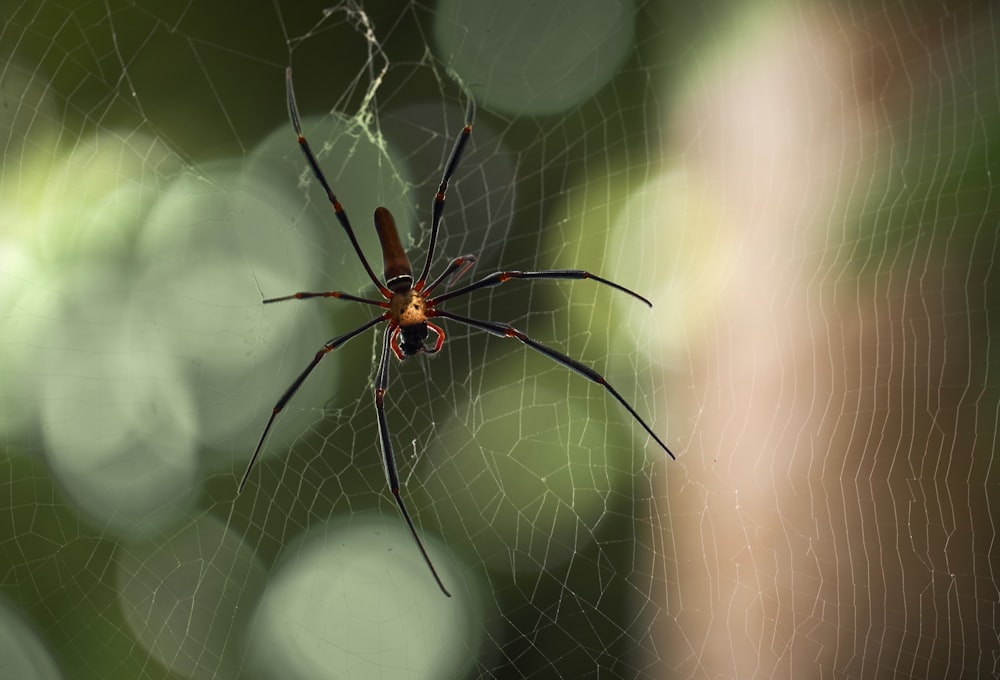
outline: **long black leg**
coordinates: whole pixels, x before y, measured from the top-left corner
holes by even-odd
[[[676,458],[667,446],[624,398],[606,381],[604,377],[592,369],[554,349],[532,339],[522,332],[507,324],[478,320],[465,317],[439,310],[435,310],[434,315],[452,320],[484,331],[496,336],[514,338],[557,362],[605,388],[618,402],[624,406],[633,417],[672,459]]]
[[[315,176],[326,192],[328,198],[334,209],[337,218],[347,235],[369,277],[386,298],[391,298],[391,293],[375,275],[358,242],[345,211],[330,187],[311,149],[302,132],[301,125],[293,88],[291,67],[287,67],[286,75],[287,102],[290,118],[297,136],[299,145]]]
[[[387,325],[384,336],[382,354],[375,380],[374,389],[374,397],[379,428],[379,434],[387,481],[402,516],[407,524],[424,560],[429,568],[440,589],[446,596],[451,597],[450,593],[445,588],[418,534],[406,508],[400,493],[400,487],[383,401],[387,387],[389,358],[391,349],[391,337],[394,329]]]
[[[476,282],[448,292],[434,298],[431,303],[439,304],[447,300],[462,296],[479,289],[499,285],[511,279],[550,279],[573,280],[590,279],[623,292],[652,307],[652,303],[644,297],[625,287],[604,278],[583,270],[544,270],[527,272],[517,271],[501,271],[493,273]]]
[[[453,276],[455,281],[460,277],[470,268],[476,263],[477,259],[474,255],[466,254],[453,259],[452,261],[433,282],[420,291],[425,298],[439,285],[448,278]]]
[[[344,292],[336,291],[327,291],[325,292],[297,292],[290,295],[262,300],[264,304],[273,303],[295,299],[305,299],[319,297],[327,297],[363,303],[384,308],[388,308],[389,304],[383,300],[374,300],[355,296]]]
[[[474,101],[470,99],[467,110],[465,125],[456,142],[448,162],[443,173],[441,181],[433,202],[431,233],[426,260],[420,276],[417,280],[416,288],[420,289],[427,279],[432,262],[441,219],[446,198],[446,193],[450,179],[455,171],[470,137],[475,115],[475,108]]]
[[[239,493],[243,490],[249,475],[256,461],[271,427],[276,417],[318,364],[324,356],[349,340],[387,318],[385,314],[378,316],[346,334],[330,340],[319,350],[306,368],[293,382],[281,396],[274,407],[246,469],[239,486]]]

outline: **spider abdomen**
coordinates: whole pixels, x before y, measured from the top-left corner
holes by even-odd
[[[401,244],[394,219],[390,211],[383,207],[377,207],[374,213],[374,223],[383,254],[385,283],[387,288],[396,294],[403,293],[412,287],[413,281],[411,266],[408,258]]]

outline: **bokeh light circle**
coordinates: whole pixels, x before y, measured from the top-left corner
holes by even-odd
[[[518,115],[541,115],[570,110],[590,97],[611,80],[629,54],[634,42],[634,8],[632,2],[532,2],[528,0],[515,0],[499,3],[488,0],[445,0],[438,5],[434,31],[438,54],[457,74],[483,107]]]
[[[426,531],[421,536],[443,580],[449,585],[454,597],[446,598],[439,590],[402,522],[375,514],[356,514],[348,521],[334,521],[316,527],[286,549],[259,604],[250,638],[250,660],[259,677],[287,680],[365,679],[390,676],[398,680],[461,677],[475,658],[478,631],[473,594],[463,588],[458,572]]]

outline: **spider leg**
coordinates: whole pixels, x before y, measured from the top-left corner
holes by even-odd
[[[568,368],[605,388],[620,404],[624,406],[633,417],[643,428],[672,459],[677,459],[667,446],[624,398],[606,381],[604,377],[592,369],[554,349],[532,339],[522,332],[507,324],[479,320],[461,316],[444,311],[435,310],[434,315],[452,320],[474,328],[479,329],[496,336],[514,338]]]
[[[275,405],[245,471],[239,486],[238,492],[242,491],[276,417],[308,377],[324,356],[349,340],[387,318],[385,314],[378,316],[346,334],[330,340],[319,350],[306,368],[292,383],[281,396]]]
[[[346,293],[338,291],[326,291],[324,292],[297,292],[290,295],[263,300],[263,304],[275,303],[295,299],[305,299],[319,297],[328,297],[332,298],[358,302],[384,308],[389,308],[388,302],[359,297]]]
[[[445,339],[445,332],[438,326],[429,322],[425,322],[428,329],[435,333],[437,337],[434,348],[432,349],[425,349],[424,354],[437,354],[441,349]]]
[[[334,210],[337,218],[347,235],[369,277],[387,299],[391,297],[391,293],[375,275],[363,252],[342,206],[333,192],[320,167],[316,158],[302,132],[300,119],[295,98],[292,80],[292,70],[289,66],[286,70],[286,80],[287,102],[290,119],[296,134],[301,149],[312,170],[313,174],[323,187]]]
[[[443,294],[433,299],[432,304],[438,304],[447,300],[462,296],[479,289],[499,285],[511,279],[552,279],[571,280],[590,279],[623,292],[651,307],[652,303],[648,299],[625,287],[604,278],[583,270],[543,270],[541,271],[500,271],[490,274],[478,281]]]
[[[432,209],[432,220],[431,233],[427,255],[424,266],[415,286],[419,291],[428,277],[433,257],[448,186],[450,180],[455,171],[470,137],[475,115],[475,102],[470,98],[467,110],[465,125],[457,140],[445,169],[435,197]]]
[[[374,385],[374,398],[379,429],[379,435],[387,481],[391,492],[425,562],[429,568],[440,589],[446,596],[452,597],[444,586],[420,538],[406,508],[400,492],[400,487],[383,400],[387,388],[389,359],[394,328],[387,326],[384,334],[382,354]]]
[[[397,325],[392,330],[389,343],[391,349],[399,361],[401,362],[405,360],[405,356],[399,346],[398,339],[402,329]]]
[[[451,276],[453,282],[459,278],[476,263],[477,259],[474,255],[466,254],[453,259],[446,269],[425,288],[420,290],[421,294],[426,297],[439,285]]]

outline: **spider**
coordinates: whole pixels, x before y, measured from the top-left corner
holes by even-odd
[[[429,320],[433,318],[447,319],[502,338],[513,338],[606,389],[673,460],[674,454],[626,400],[599,373],[566,355],[535,340],[509,324],[470,318],[440,309],[441,304],[480,289],[499,285],[513,279],[552,279],[567,280],[590,279],[623,292],[651,307],[650,301],[625,287],[584,270],[497,271],[473,283],[432,297],[433,290],[450,277],[457,278],[476,262],[474,255],[464,255],[454,258],[446,268],[428,284],[429,276],[448,186],[470,138],[475,112],[473,100],[468,105],[465,123],[448,160],[433,202],[430,238],[425,262],[419,276],[414,280],[410,263],[400,241],[393,216],[385,207],[378,207],[374,213],[374,225],[380,242],[384,264],[383,280],[378,279],[361,249],[345,211],[329,185],[302,131],[289,67],[286,71],[287,107],[299,146],[315,177],[325,190],[336,217],[345,232],[366,272],[384,299],[379,300],[359,297],[341,291],[303,292],[263,300],[264,304],[321,297],[352,301],[380,308],[380,313],[360,326],[325,343],[307,366],[277,400],[238,487],[242,491],[276,417],[326,355],[365,331],[384,322],[382,348],[373,388],[380,444],[388,486],[422,556],[442,593],[450,597],[419,536],[403,501],[384,405],[391,353],[401,362],[414,355],[439,353],[445,340],[444,330]],[[432,348],[426,345],[430,331],[435,337]]]

